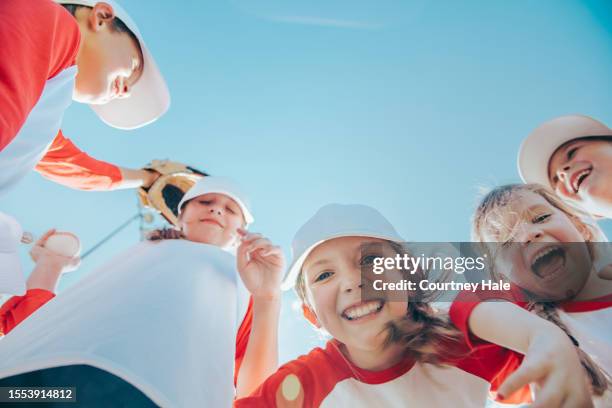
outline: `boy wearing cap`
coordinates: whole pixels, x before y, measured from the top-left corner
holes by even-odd
[[[568,115],[555,118],[540,125],[523,142],[518,153],[518,166],[521,177],[526,183],[536,183],[551,187],[563,200],[595,217],[612,218],[612,129],[601,122],[584,115]]]
[[[0,192],[5,191],[34,169],[47,178],[69,187],[86,190],[107,190],[150,185],[156,177],[155,173],[143,170],[131,170],[93,159],[77,148],[69,139],[65,138],[60,129],[63,113],[73,100],[89,104],[105,123],[121,129],[131,129],[146,125],[161,116],[169,107],[169,94],[163,79],[146,47],[136,26],[127,13],[111,0],[98,3],[94,0],[56,0],[66,7],[48,0],[4,0],[0,8],[0,90]]]

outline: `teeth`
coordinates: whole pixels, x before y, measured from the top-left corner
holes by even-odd
[[[573,178],[573,180],[572,187],[576,193],[579,191],[579,188],[583,178],[589,175],[591,170],[590,169],[586,169],[581,171],[580,171],[577,176]]]
[[[382,301],[378,300],[373,301],[369,301],[346,309],[343,313],[349,320],[357,319],[378,311],[382,308]]]
[[[532,262],[532,267],[543,257],[554,251],[558,249],[560,247],[554,246],[552,247],[544,248],[537,253]]]

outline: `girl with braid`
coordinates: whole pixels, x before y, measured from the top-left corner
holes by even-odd
[[[585,223],[583,216],[546,188],[537,184],[515,184],[495,188],[484,197],[477,208],[473,221],[473,239],[482,243],[484,250],[493,261],[493,273],[506,276],[513,283],[511,302],[545,319],[562,329],[577,351],[582,365],[588,377],[596,406],[611,406],[610,377],[612,366],[612,281],[603,278],[595,266],[609,244],[593,242],[597,234],[592,225]],[[466,327],[465,333],[469,335],[468,324],[475,315],[489,313],[492,326],[499,317],[494,315],[496,307],[510,307],[505,302],[483,302],[487,294],[479,294],[480,301],[472,302],[470,307],[462,306],[458,309],[460,302],[456,302],[451,309],[451,316],[458,326]]]
[[[478,320],[472,327],[473,332],[485,340],[478,347],[471,347],[462,338],[460,330],[450,322],[447,315],[436,310],[427,300],[427,294],[399,291],[370,293],[369,286],[373,279],[396,281],[398,277],[412,280],[425,279],[425,272],[417,271],[413,274],[395,269],[387,269],[384,274],[372,276],[375,259],[411,253],[409,248],[388,221],[377,211],[367,206],[330,204],[320,209],[297,233],[293,241],[293,262],[283,284],[284,288],[294,286],[302,302],[303,315],[316,327],[324,330],[333,337],[324,348],[315,348],[307,354],[285,364],[252,394],[235,402],[235,407],[373,407],[485,407],[491,382],[498,377],[512,382],[504,386],[508,389],[532,381],[531,376],[511,377],[504,367],[509,355],[526,354],[525,360],[546,380],[537,399],[538,406],[574,407],[591,405],[585,377],[581,374],[579,360],[570,341],[558,327],[512,304],[502,310],[507,326],[492,336]],[[558,357],[550,364],[550,355]]]

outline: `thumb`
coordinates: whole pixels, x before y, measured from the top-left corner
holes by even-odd
[[[602,279],[608,280],[612,280],[612,264],[609,264],[599,269],[598,274],[598,276]]]

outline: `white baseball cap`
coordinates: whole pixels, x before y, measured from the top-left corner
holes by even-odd
[[[131,89],[129,98],[115,99],[103,105],[90,105],[102,121],[113,127],[126,130],[142,127],[154,121],[160,117],[168,110],[170,103],[170,95],[165,81],[145,43],[143,37],[135,23],[126,11],[113,0],[102,0],[113,8],[116,18],[120,19],[134,34],[138,38],[144,59],[144,64],[141,76]],[[100,1],[94,0],[54,0],[59,4],[72,4],[93,7]]]
[[[4,213],[0,212],[0,294],[9,294],[20,295],[24,293],[26,288],[25,284],[25,280],[18,252],[18,248],[23,232],[22,228],[16,219]]]
[[[612,130],[602,123],[588,116],[577,114],[557,117],[540,125],[523,141],[519,150],[517,163],[520,176],[527,183],[536,183],[550,187],[549,174],[549,161],[556,150],[564,144],[574,139],[585,137],[612,136]]]
[[[281,286],[281,290],[287,290],[293,287],[304,262],[313,249],[322,243],[329,240],[342,237],[357,236],[377,238],[402,243],[404,241],[387,219],[379,212],[372,207],[354,204],[349,205],[335,204],[329,204],[324,206],[297,231],[292,243],[292,254],[293,260]]]
[[[194,198],[205,194],[214,193],[222,194],[228,196],[236,202],[242,210],[246,224],[250,224],[254,222],[254,218],[252,215],[250,208],[250,203],[247,196],[237,184],[232,180],[224,177],[212,176],[205,176],[197,181],[185,194],[178,205],[179,214],[181,213],[183,205],[188,201]]]

